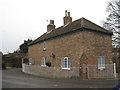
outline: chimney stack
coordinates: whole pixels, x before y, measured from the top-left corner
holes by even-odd
[[[50,20],[50,22],[47,26],[47,32],[48,32],[55,29],[54,20]]]
[[[63,19],[64,25],[65,25],[72,22],[72,17],[70,17],[70,11],[69,13],[66,9],[65,13],[65,17]]]

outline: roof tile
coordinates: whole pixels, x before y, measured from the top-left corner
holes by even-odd
[[[91,29],[92,30],[105,33],[112,35],[112,32],[105,29],[99,26],[88,20],[84,18],[79,18],[81,19],[76,20],[71,23],[67,24],[69,25],[64,25],[58,28],[53,30],[49,33],[47,33],[47,32],[42,35],[28,45],[32,45],[38,43],[47,39],[49,39],[63,34],[75,31],[81,28]]]

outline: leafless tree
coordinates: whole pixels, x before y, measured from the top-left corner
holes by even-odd
[[[107,7],[106,11],[109,13],[107,18],[106,19],[103,23],[103,27],[107,29],[107,30],[111,30],[113,33],[112,39],[113,43],[113,47],[117,48],[115,47],[120,48],[120,0],[114,0],[111,2],[109,2]]]

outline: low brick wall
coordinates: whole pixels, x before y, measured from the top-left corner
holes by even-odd
[[[76,78],[80,77],[80,72],[78,67],[72,67],[71,70],[64,70],[60,68],[62,67],[43,67],[35,65],[22,64],[22,72],[29,74],[43,77],[58,78]],[[95,78],[115,78],[114,75],[113,64],[109,64],[108,66],[107,64],[105,70],[98,70],[98,67],[95,65],[88,65],[87,76],[86,78],[90,79]]]
[[[72,67],[71,70],[62,70],[61,67],[44,67],[33,65],[22,64],[22,72],[29,74],[43,77],[58,78],[74,78],[79,77],[79,68],[75,67]]]

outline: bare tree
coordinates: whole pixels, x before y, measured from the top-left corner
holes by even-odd
[[[113,33],[112,39],[113,43],[113,46],[119,48],[120,48],[120,0],[114,0],[113,2],[109,2],[108,6],[107,7],[107,11],[109,14],[105,21],[104,20],[103,27],[106,28],[107,30],[111,30]]]

